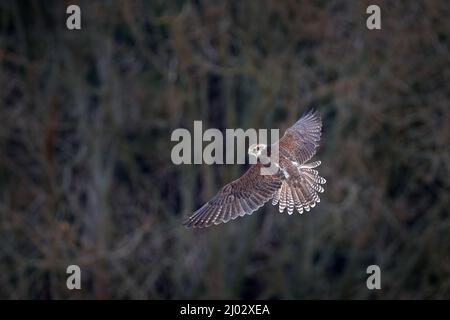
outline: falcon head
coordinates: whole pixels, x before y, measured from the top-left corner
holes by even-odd
[[[264,144],[254,144],[250,146],[248,150],[248,154],[251,155],[255,156],[258,159],[263,153],[266,149],[268,147]]]

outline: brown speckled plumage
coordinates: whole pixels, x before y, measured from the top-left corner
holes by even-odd
[[[260,171],[262,164],[258,162],[250,167],[247,172],[238,179],[226,185],[209,201],[183,222],[188,227],[206,227],[216,224],[224,223],[244,215],[253,213],[271,199],[274,206],[278,204],[280,213],[287,209],[288,214],[292,214],[296,210],[300,213],[311,210],[320,200],[318,193],[325,191],[321,185],[327,181],[320,176],[315,168],[320,165],[320,161],[306,163],[315,155],[321,136],[322,122],[318,112],[311,110],[303,115],[293,126],[288,129],[280,140],[269,148],[272,153],[278,151],[278,165],[280,169],[275,175],[261,175]]]

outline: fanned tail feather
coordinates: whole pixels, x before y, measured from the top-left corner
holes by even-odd
[[[287,208],[287,213],[291,215],[296,210],[301,214],[305,211],[310,211],[310,209],[315,207],[316,204],[320,202],[320,198],[318,194],[324,192],[322,185],[326,183],[326,181],[323,177],[319,176],[318,171],[313,169],[320,165],[321,161],[317,161],[298,166],[299,176],[295,178],[293,177],[284,181],[279,189],[274,195],[272,202],[273,205],[279,205],[279,211],[282,212]]]

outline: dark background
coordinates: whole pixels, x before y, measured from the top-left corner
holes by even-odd
[[[449,47],[450,13],[448,1],[263,1],[0,1],[0,298],[66,299],[109,298],[153,299],[157,298],[366,299],[450,298],[450,217],[449,213],[450,135],[450,52]],[[194,120],[202,120],[205,128],[288,128],[309,106],[316,106],[324,120],[323,140],[317,158],[323,162],[319,172],[328,180],[321,203],[308,214],[288,216],[269,204],[252,216],[205,230],[186,230],[181,224],[182,218],[213,196],[221,186],[242,174],[245,165],[173,165],[170,158],[172,130],[182,127],[192,130]],[[81,6],[82,30],[69,32],[66,27],[66,6],[75,3]],[[66,266],[77,263],[82,269],[82,291],[66,289]],[[382,269],[382,291],[369,291],[366,287],[366,268],[375,263]],[[366,27],[366,7],[372,3],[381,6],[382,30],[369,31]]]

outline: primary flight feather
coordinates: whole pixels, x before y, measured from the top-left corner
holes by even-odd
[[[308,211],[321,201],[318,194],[324,191],[322,185],[326,183],[325,179],[319,175],[315,168],[320,165],[320,161],[308,162],[315,154],[321,137],[322,123],[320,116],[316,110],[310,110],[303,115],[293,126],[287,129],[283,137],[273,145],[269,146],[258,144],[250,146],[248,153],[258,159],[257,163],[253,165],[238,179],[226,185],[211,199],[183,222],[188,227],[206,227],[227,222],[241,216],[253,213],[271,199],[274,206],[278,204],[280,213],[287,209],[288,214],[292,214],[296,210],[300,213]],[[275,165],[278,169],[274,175],[261,175],[261,168],[267,165],[267,161],[273,161],[278,159]],[[278,157],[273,157],[273,152],[278,152]]]

